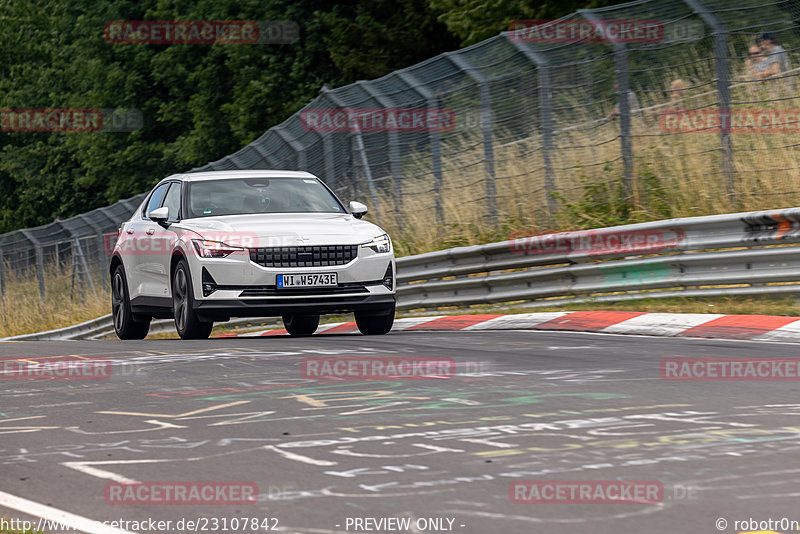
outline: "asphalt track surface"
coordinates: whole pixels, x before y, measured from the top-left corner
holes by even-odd
[[[799,519],[800,386],[797,381],[671,381],[660,378],[659,361],[668,357],[800,358],[800,345],[773,343],[531,331],[399,332],[385,336],[333,335],[301,339],[285,337],[215,339],[204,341],[150,340],[141,342],[99,341],[0,343],[3,357],[66,360],[100,357],[113,360],[111,377],[106,380],[0,380],[0,492],[99,521],[218,518],[216,530],[207,522],[205,532],[268,532],[232,524],[232,518],[274,518],[268,526],[282,532],[321,534],[340,532],[573,533],[738,532],[752,529],[734,527],[736,520]],[[522,480],[648,480],[663,484],[661,502],[560,504],[511,503],[509,485]],[[120,482],[234,481],[255,483],[259,501],[244,505],[110,504],[104,492],[107,484]],[[405,380],[318,380],[303,377],[302,362],[325,356],[452,358],[457,373],[449,378]],[[411,518],[407,531],[352,521],[367,518]],[[27,513],[1,506],[0,516],[30,518]],[[442,528],[425,526],[426,518],[443,518]]]

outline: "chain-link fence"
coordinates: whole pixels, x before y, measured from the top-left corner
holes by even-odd
[[[307,106],[236,153],[192,171],[239,169],[302,169],[320,176],[345,200],[358,199],[370,204],[370,217],[391,232],[401,253],[505,238],[511,230],[538,232],[569,227],[606,226],[624,222],[796,205],[800,204],[800,125],[797,112],[800,89],[800,4],[795,0],[640,0],[615,7],[582,11],[546,24],[520,23],[496,37],[373,80],[324,90]],[[1,272],[22,272],[38,264],[40,289],[49,267],[74,266],[75,236],[81,237],[82,255],[103,264],[99,235],[115,229],[118,221],[101,226],[87,215],[41,227],[0,236]],[[623,36],[611,35],[611,29],[629,28]],[[115,204],[132,209],[135,200]],[[575,38],[573,28],[590,30]]]
[[[58,220],[46,225],[20,230],[0,235],[0,297],[5,300],[7,291],[11,288],[35,284],[42,302],[48,294],[82,299],[81,291],[107,289],[110,254],[117,237],[117,231],[121,223],[127,220],[144,199],[146,192],[136,196],[66,219]],[[15,292],[15,305],[28,305],[29,291]]]

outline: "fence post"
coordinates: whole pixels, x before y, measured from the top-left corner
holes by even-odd
[[[485,186],[489,219],[492,225],[496,224],[498,215],[493,143],[493,125],[491,101],[491,91],[489,85],[489,81],[483,73],[472,65],[465,57],[452,53],[445,53],[443,57],[447,58],[476,82],[479,88],[481,115],[481,126],[483,139],[486,176],[485,181]]]
[[[20,232],[34,245],[36,260],[36,267],[40,298],[43,306],[45,305],[44,265],[44,262],[41,244],[38,239],[33,236],[27,229],[21,229]]]
[[[627,46],[621,42],[613,42],[615,75],[617,86],[617,100],[620,122],[620,144],[623,169],[623,185],[627,199],[633,199],[636,204],[636,197],[633,185],[633,150],[631,132],[630,86],[627,59]],[[579,9],[578,13],[590,22],[600,25],[604,23],[603,19],[590,10]]]
[[[717,81],[717,88],[719,103],[720,129],[721,168],[726,184],[727,192],[732,205],[738,208],[738,199],[736,194],[735,169],[730,125],[731,100],[730,96],[727,39],[727,30],[723,22],[699,0],[683,0],[692,10],[696,14],[712,29],[713,43]]]
[[[262,159],[264,161],[273,169],[277,168],[276,162],[272,158],[264,149],[258,142],[254,142],[251,146],[252,146]]]
[[[400,156],[398,132],[390,130],[387,134],[389,149],[389,162],[393,183],[395,216],[398,226],[401,222],[401,214],[403,201],[402,184],[402,169],[400,160]],[[381,105],[385,108],[390,108],[394,107],[394,103],[387,97],[376,90],[369,82],[357,81],[355,85],[358,85]]]
[[[306,170],[306,165],[307,167],[305,148],[284,126],[275,126],[273,129],[295,152],[297,156],[297,170]]]
[[[554,144],[552,114],[552,82],[549,62],[544,55],[535,51],[526,43],[513,39],[509,33],[505,33],[506,38],[524,55],[537,66],[537,72],[539,88],[539,108],[542,136],[542,154],[545,177],[544,183],[547,200],[548,217],[551,224],[558,209],[557,203],[552,194],[556,192],[554,173],[551,156],[555,149]]]
[[[354,129],[351,133],[354,139],[353,143],[358,154],[364,169],[364,173],[373,203],[377,220],[382,223],[381,211],[379,201],[380,200],[375,187],[371,170],[367,156],[362,134],[358,125],[357,121],[353,122]],[[323,95],[333,102],[338,108],[346,110],[347,108],[344,104],[333,92],[326,90]]]
[[[5,262],[2,248],[0,248],[0,298],[4,299],[5,295]]]
[[[98,224],[93,223],[85,214],[79,214],[77,217],[81,219],[84,223],[95,231],[96,239],[96,245],[98,249],[96,254],[100,271],[101,285],[103,289],[109,289],[109,279],[108,270],[109,264],[108,259],[108,255],[105,249],[104,233],[104,228]],[[105,211],[109,208],[98,208],[97,212],[101,214],[111,222],[111,227],[117,230],[119,225],[116,220]],[[61,226],[71,238],[77,238],[72,232],[58,220],[54,221]],[[87,275],[91,281],[91,275],[87,266]],[[74,254],[74,245],[72,250]]]
[[[628,198],[637,198],[633,189],[633,150],[631,132],[631,120],[629,72],[627,62],[627,50],[624,43],[614,43],[614,59],[617,82],[618,86],[617,95],[619,108],[621,153],[623,165],[623,184]]]
[[[333,190],[335,189],[338,178],[335,171],[334,154],[333,132],[319,132],[322,138],[324,163],[326,176],[326,184]]]
[[[107,259],[103,237],[103,228],[97,224],[93,223],[85,214],[80,214],[76,216],[87,225],[94,230],[97,237],[97,243],[100,248],[97,255],[100,265],[101,273],[100,271],[101,284],[104,289],[110,289],[110,276],[108,272],[109,263]],[[102,210],[106,208],[101,208],[99,212],[107,218],[112,224],[112,228],[115,224],[118,230],[119,225],[113,218]],[[94,286],[89,269],[87,265],[86,270],[89,283],[94,293]],[[79,237],[62,225],[71,238],[77,239]],[[72,253],[74,257],[75,251],[74,242],[73,241]],[[81,250],[82,261],[85,263],[85,257],[83,257],[83,250]]]
[[[361,132],[356,122],[355,124],[354,143],[356,150],[360,157],[363,170],[374,206],[377,220],[382,224],[382,220],[379,199],[374,183],[373,178]]]
[[[438,224],[443,225],[445,221],[442,199],[443,177],[440,136],[437,128],[433,128],[429,130],[429,138],[431,149],[432,165],[432,169],[434,177],[434,197],[435,211]],[[436,95],[407,70],[404,69],[396,72],[399,77],[414,91],[424,98],[428,109],[439,110],[439,101]]]

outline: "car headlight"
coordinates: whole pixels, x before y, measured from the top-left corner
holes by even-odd
[[[228,245],[223,242],[195,239],[192,242],[199,256],[203,258],[224,258],[236,251],[241,251],[245,248]]]
[[[360,245],[364,248],[368,248],[372,249],[375,253],[387,253],[391,252],[392,248],[391,241],[388,234],[383,234],[376,237],[371,241]]]

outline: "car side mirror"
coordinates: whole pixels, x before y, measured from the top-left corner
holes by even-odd
[[[169,208],[166,206],[164,206],[151,211],[148,215],[149,218],[155,222],[163,226],[166,226],[166,222],[169,218]]]
[[[359,202],[351,201],[349,204],[349,208],[352,214],[355,218],[360,219],[368,212],[367,206]]]

